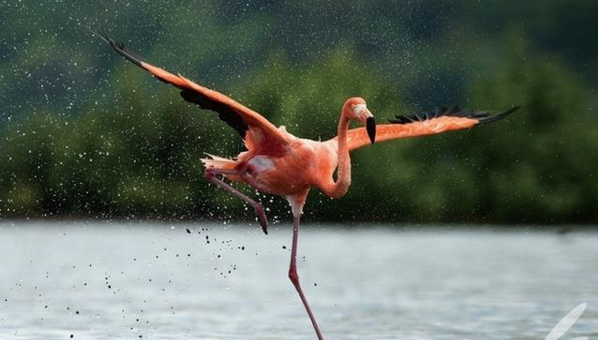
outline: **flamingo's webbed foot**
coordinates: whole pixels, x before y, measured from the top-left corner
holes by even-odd
[[[263,232],[267,235],[268,233],[268,225],[267,218],[264,211],[263,205],[259,202],[255,208],[255,212],[262,227]]]

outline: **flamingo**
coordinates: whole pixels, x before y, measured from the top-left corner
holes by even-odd
[[[351,183],[351,169],[350,152],[372,143],[402,138],[421,136],[467,128],[496,121],[506,117],[520,107],[514,106],[504,112],[493,115],[484,111],[463,110],[458,107],[440,107],[436,111],[408,116],[397,116],[387,124],[376,125],[374,117],[361,97],[348,98],[342,107],[336,137],[323,142],[295,137],[282,126],[277,128],[260,114],[222,94],[193,82],[179,74],[174,74],[145,62],[137,56],[102,32],[98,35],[123,57],[148,72],[161,81],[175,86],[184,100],[196,104],[202,109],[217,112],[219,118],[235,130],[244,141],[247,150],[231,159],[208,154],[208,158],[200,159],[205,166],[205,178],[220,188],[239,198],[254,209],[264,233],[268,233],[268,224],[263,205],[231,186],[225,180],[244,183],[260,191],[284,197],[289,202],[293,217],[292,247],[288,276],[296,290],[310,319],[318,339],[324,338],[301,287],[296,263],[298,238],[301,214],[309,191],[314,187],[333,198],[340,198],[346,194]],[[350,129],[351,120],[360,122],[364,127]]]

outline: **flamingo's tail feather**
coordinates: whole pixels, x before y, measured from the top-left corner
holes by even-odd
[[[200,159],[203,164],[206,168],[212,168],[210,167],[221,169],[233,169],[238,163],[236,160],[217,156],[208,153],[204,153],[210,158],[204,158]]]

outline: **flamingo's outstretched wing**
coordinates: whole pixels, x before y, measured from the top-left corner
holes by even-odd
[[[375,142],[380,142],[393,139],[422,136],[440,133],[447,131],[469,128],[478,125],[490,123],[504,118],[517,110],[520,106],[515,106],[508,110],[494,115],[484,111],[475,111],[463,110],[456,106],[451,108],[443,107],[439,107],[436,111],[408,116],[396,116],[396,119],[390,121],[391,124],[381,124],[377,125]],[[362,127],[349,130],[347,137],[349,150],[354,150],[371,144],[366,129]]]
[[[110,46],[128,60],[147,71],[161,81],[173,85],[181,90],[181,95],[184,100],[198,105],[203,109],[214,111],[219,114],[219,118],[237,131],[244,140],[248,129],[259,130],[268,144],[274,143],[280,145],[286,145],[287,141],[277,128],[266,119],[258,113],[220,93],[197,84],[184,77],[179,74],[175,75],[163,69],[154,66],[143,61],[133,53],[126,49],[124,45],[116,42],[104,33],[95,33],[111,45]]]

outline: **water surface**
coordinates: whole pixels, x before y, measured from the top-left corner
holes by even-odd
[[[256,228],[221,225],[199,225],[79,223],[32,223],[0,224],[0,339],[71,339],[169,339],[315,339],[314,332],[287,275],[291,232],[289,225],[274,226],[266,237]],[[598,339],[598,233],[574,232],[564,235],[527,229],[503,232],[479,228],[471,230],[447,230],[361,226],[344,229],[305,225],[299,239],[299,272],[304,288],[327,339],[542,339],[567,312],[580,303],[588,302],[587,310],[563,339],[584,336]]]

